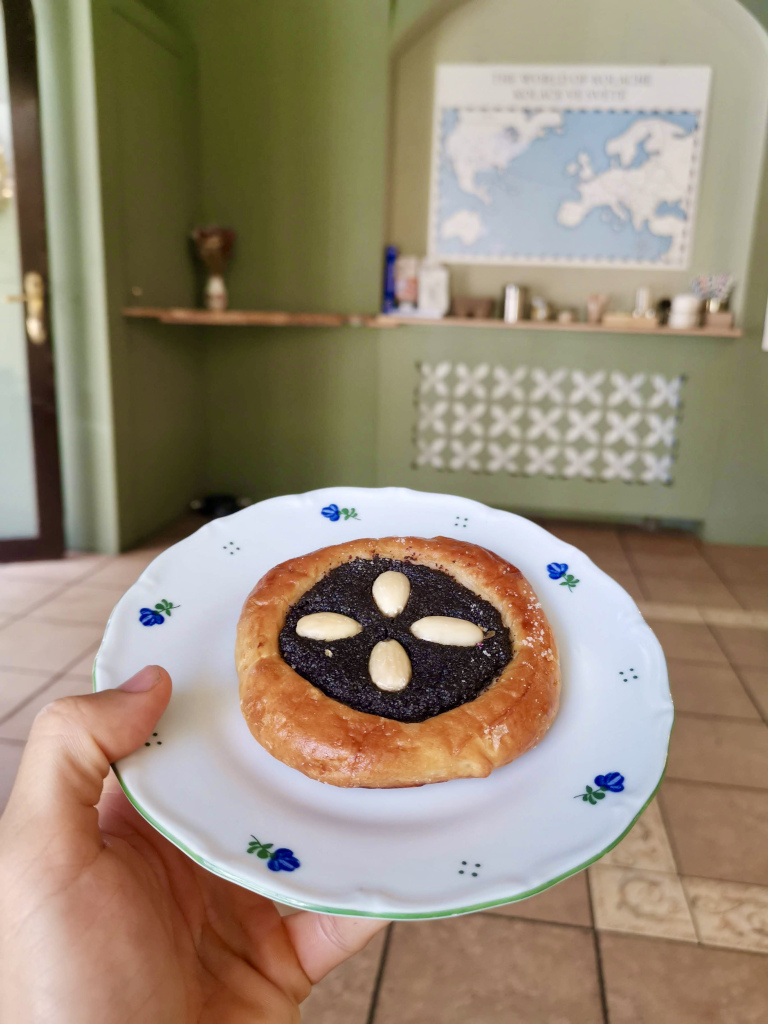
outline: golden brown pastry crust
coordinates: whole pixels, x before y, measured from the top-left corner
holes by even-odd
[[[484,777],[529,750],[543,737],[559,709],[560,675],[555,639],[535,593],[521,571],[492,552],[476,545],[448,538],[391,537],[380,539],[363,539],[324,548],[274,567],[259,581],[244,604],[237,630],[236,655],[242,713],[255,739],[276,758],[314,779],[341,787],[394,788],[468,777]],[[495,681],[474,700],[420,723],[405,723],[353,710],[329,697],[290,668],[279,652],[279,636],[290,608],[330,570],[347,561],[377,557],[416,562],[445,572],[498,609],[513,638],[513,658]]]

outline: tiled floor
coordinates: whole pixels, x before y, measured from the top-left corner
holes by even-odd
[[[667,774],[659,795],[626,839],[595,866],[534,898],[486,913],[437,922],[393,924],[364,951],[317,987],[303,1008],[304,1024],[664,1024],[755,1024],[768,1020],[768,714],[768,583],[768,549],[703,545],[691,536],[548,522],[548,528],[580,548],[634,596],[665,648],[677,713]],[[148,547],[117,558],[74,556],[60,562],[0,566],[0,806],[4,804],[34,713],[54,697],[89,690],[92,658],[111,607],[146,565],[177,534],[169,533]]]

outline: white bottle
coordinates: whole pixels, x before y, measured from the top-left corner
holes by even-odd
[[[416,256],[400,255],[395,262],[395,293],[398,309],[401,314],[407,315],[415,311],[418,297],[418,272],[419,262]]]
[[[217,274],[211,274],[207,280],[205,290],[205,308],[211,311],[223,311],[227,309],[228,303],[228,295],[225,283],[223,277]]]
[[[647,287],[639,287],[636,292],[635,307],[632,316],[635,318],[648,318],[653,315],[652,304],[651,289]]]
[[[450,307],[449,271],[444,265],[423,260],[419,269],[418,286],[418,308],[419,314],[426,317],[441,318],[447,314]]]

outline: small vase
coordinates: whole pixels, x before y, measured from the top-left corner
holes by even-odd
[[[205,308],[211,311],[223,311],[227,309],[228,303],[228,292],[223,277],[217,274],[211,274],[206,281],[205,294]]]

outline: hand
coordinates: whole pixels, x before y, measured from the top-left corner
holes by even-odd
[[[15,1024],[191,1024],[286,1024],[300,1021],[298,1005],[327,972],[363,947],[385,922],[299,913],[282,920],[272,902],[210,874],[165,840],[130,805],[108,769],[111,763],[143,745],[171,698],[171,680],[165,670],[150,665],[116,690],[56,701],[43,710],[35,721],[5,813],[0,821],[0,1020]]]

